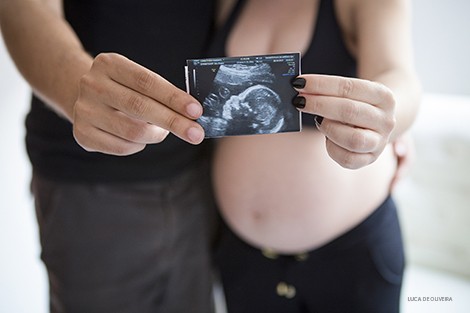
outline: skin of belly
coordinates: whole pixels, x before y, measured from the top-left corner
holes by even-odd
[[[344,169],[329,157],[325,148],[325,136],[311,128],[298,133],[292,133],[222,138],[218,143],[214,158],[213,176],[215,193],[222,216],[234,232],[250,244],[259,248],[268,248],[281,253],[296,253],[311,250],[325,244],[358,224],[370,214],[382,203],[389,193],[389,187],[396,165],[391,147],[387,147],[377,161],[370,165],[358,170]]]

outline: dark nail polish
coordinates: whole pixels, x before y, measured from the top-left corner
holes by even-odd
[[[323,120],[323,117],[321,116],[315,115],[314,119],[315,123],[317,126],[317,127],[321,125]]]
[[[292,81],[292,85],[293,87],[298,89],[302,89],[304,88],[306,84],[306,80],[303,78],[299,77],[297,78]]]
[[[304,108],[306,104],[306,100],[305,97],[299,96],[298,96],[294,98],[292,102],[295,107],[302,109]]]

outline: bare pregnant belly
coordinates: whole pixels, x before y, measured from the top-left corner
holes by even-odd
[[[388,195],[390,182],[396,166],[391,147],[387,147],[377,162],[358,170],[350,170],[342,168],[327,155],[324,136],[318,132],[310,129],[299,133],[224,138],[220,140],[215,154],[213,178],[215,191],[221,213],[232,230],[249,243],[259,248],[269,248],[281,253],[295,253],[313,249],[326,243],[358,224],[374,210]]]

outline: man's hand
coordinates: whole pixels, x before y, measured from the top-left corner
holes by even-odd
[[[204,132],[201,126],[194,121],[202,115],[202,107],[198,101],[157,74],[143,67],[120,55],[112,53],[102,53],[95,58],[89,72],[81,77],[78,97],[74,105],[73,116],[73,132],[76,140],[86,151],[96,151],[116,155],[129,155],[144,149],[147,144],[160,143],[165,139],[169,132],[190,143],[195,144],[201,143],[204,137]]]

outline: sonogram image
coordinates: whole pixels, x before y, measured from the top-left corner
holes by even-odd
[[[202,117],[197,120],[204,129],[207,137],[217,137],[253,134],[268,134],[286,131],[290,127],[287,122],[292,115],[297,113],[297,119],[294,118],[294,128],[299,128],[298,112],[290,105],[290,101],[295,94],[287,80],[287,102],[280,93],[286,87],[279,88],[279,80],[276,76],[270,63],[255,62],[253,63],[236,63],[222,64],[212,68],[212,72],[215,73],[211,83],[202,85],[200,72],[198,78],[199,90],[206,88],[207,92],[202,101],[204,112]],[[283,103],[288,102],[287,110]]]
[[[206,97],[203,103],[204,111],[204,115],[199,121],[206,132],[206,136],[215,137],[234,135],[247,132],[253,134],[270,133],[278,131],[283,127],[284,120],[278,109],[281,102],[280,96],[270,88],[274,81],[274,76],[269,65],[265,63],[251,65],[237,64],[221,65],[214,79],[212,92]]]

